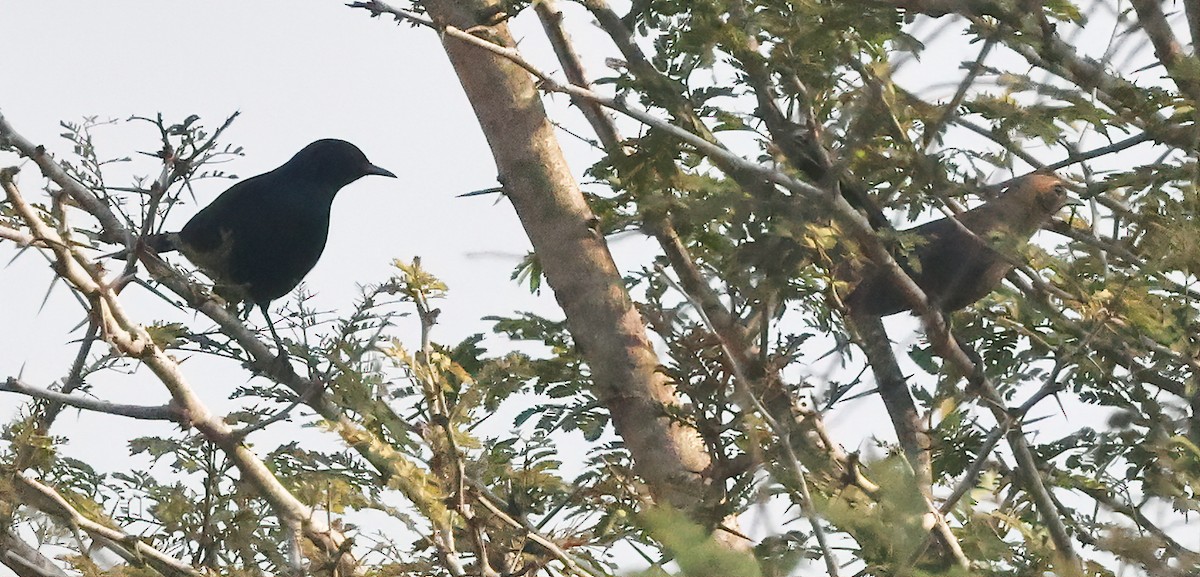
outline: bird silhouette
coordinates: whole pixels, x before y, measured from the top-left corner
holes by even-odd
[[[989,294],[1014,267],[1013,250],[1025,242],[1069,202],[1065,182],[1053,174],[1033,173],[1017,180],[999,197],[958,215],[933,221],[898,233],[901,238],[912,234],[912,249],[905,254],[895,255],[898,262],[925,293],[934,308],[949,312],[966,307]],[[889,274],[875,263],[869,261],[858,270],[848,267],[837,270],[839,279],[853,283],[853,276],[860,279],[845,299],[845,303],[854,313],[876,316],[886,316],[912,309],[911,305]]]
[[[395,174],[372,164],[358,147],[344,140],[322,139],[309,144],[281,166],[272,171],[237,182],[190,219],[179,232],[148,235],[144,240],[146,246],[158,252],[178,251],[214,280],[214,291],[229,302],[248,302],[260,308],[282,357],[287,353],[269,315],[269,303],[291,291],[318,262],[327,241],[332,201],[340,189],[364,176],[377,175],[395,178]]]

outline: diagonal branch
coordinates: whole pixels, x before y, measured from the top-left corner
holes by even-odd
[[[1200,83],[1194,78],[1194,67],[1181,70],[1181,60],[1189,57],[1183,54],[1182,49],[1162,9],[1161,0],[1130,0],[1136,12],[1140,26],[1150,39],[1159,62],[1163,65],[1180,90],[1195,102],[1200,100]]]
[[[37,164],[43,175],[61,186],[66,193],[86,211],[99,220],[102,227],[101,238],[114,244],[128,245],[132,240],[130,233],[121,223],[105,202],[94,193],[69,175],[40,145],[35,145],[16,132],[4,116],[0,113],[0,146],[7,148],[14,148]]]
[[[0,529],[0,563],[7,567],[17,575],[24,577],[68,577],[67,573],[42,552],[27,543],[13,532],[13,528],[10,526]]]
[[[960,83],[950,101],[944,106],[942,114],[931,124],[927,126],[922,136],[922,140],[927,150],[941,135],[947,124],[958,115],[958,108],[964,100],[968,92],[980,74],[985,70],[984,63],[997,42],[996,37],[988,37],[975,60],[970,66],[967,74]]]
[[[899,444],[913,469],[922,494],[929,496],[932,490],[931,439],[924,420],[921,416],[908,389],[908,383],[897,362],[881,319],[873,316],[851,315],[853,325],[875,377],[878,392],[893,423]]]
[[[586,88],[590,85],[581,62],[563,25],[563,14],[554,0],[543,0],[535,3],[534,7],[558,59],[569,82],[574,85]],[[572,102],[578,107],[597,135],[605,151],[611,155],[623,152],[622,141],[611,116],[603,107],[593,101],[572,97]]]
[[[631,300],[602,235],[594,228],[594,218],[563,156],[532,79],[506,23],[480,24],[477,16],[499,9],[497,2],[427,1],[422,3],[442,34],[443,46],[463,86],[491,148],[506,193],[540,259],[547,281],[566,316],[568,329],[592,372],[592,391],[608,407],[615,428],[631,452],[637,473],[645,480],[656,500],[698,514],[707,498],[720,498],[704,478],[712,463],[694,430],[669,417],[667,407],[679,406],[672,381],[661,372],[642,319]],[[380,2],[357,2],[352,5],[378,14],[389,7]],[[475,45],[492,46],[502,54],[482,55]],[[463,31],[468,28],[495,43]]]
[[[191,566],[152,547],[136,536],[94,521],[81,513],[53,488],[29,477],[18,474],[12,477],[14,491],[22,497],[21,502],[57,520],[68,528],[79,528],[120,556],[127,562],[136,567],[149,566],[162,575],[170,577],[200,577],[204,574]]]

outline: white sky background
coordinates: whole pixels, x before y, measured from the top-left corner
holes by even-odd
[[[391,259],[421,256],[425,267],[450,286],[434,339],[449,344],[492,326],[480,317],[531,310],[552,318],[561,318],[547,288],[539,297],[508,278],[529,245],[510,206],[491,197],[455,198],[460,193],[495,186],[496,170],[472,111],[434,33],[373,19],[337,0],[161,2],[125,0],[48,2],[0,0],[0,24],[7,49],[0,53],[0,110],[21,134],[63,158],[70,158],[70,143],[60,137],[59,120],[77,122],[86,115],[117,119],[161,113],[171,122],[196,114],[212,129],[234,110],[242,112],[222,141],[243,146],[246,155],[219,167],[243,178],[273,169],[310,141],[331,136],[355,142],[374,163],[400,175],[397,180],[368,176],[344,189],[335,202],[329,242],[321,261],[305,280],[318,309],[347,311],[359,293],[356,283],[381,281],[391,274]],[[20,373],[33,386],[46,386],[63,376],[78,347],[67,343],[82,332],[69,333],[83,315],[64,287],[57,287],[42,311],[38,311],[51,276],[44,260],[31,251],[0,272],[0,379]],[[127,465],[126,441],[141,434],[171,435],[172,426],[65,410],[52,431],[70,438],[62,453],[82,458],[109,454],[117,471]],[[133,155],[135,162],[112,167],[109,182],[124,186],[132,175],[156,175],[155,159],[133,153],[157,149],[157,132],[150,124],[121,123],[94,131],[101,158]],[[882,404],[872,395],[842,406],[829,418],[835,436],[851,449],[871,434],[893,439]],[[961,75],[959,61],[974,58],[979,45],[966,48],[957,33],[941,38],[951,49],[926,51],[907,80],[939,82],[933,96],[948,99]],[[194,387],[214,409],[231,408],[227,393],[245,382],[244,372],[203,359],[183,365]],[[617,53],[574,4],[561,3],[592,78],[606,74],[602,60]],[[151,376],[95,378],[97,396],[119,402],[166,403],[168,395]],[[512,22],[523,52],[546,69],[558,70],[533,13]],[[623,235],[611,245],[621,269],[634,270],[658,251],[637,235]],[[126,297],[138,319],[207,324],[193,315],[147,299]],[[561,132],[560,140],[578,177],[597,157],[587,145]],[[21,186],[27,197],[38,198],[43,181],[34,165],[4,152],[0,166],[22,163]],[[590,133],[576,111],[560,96],[547,99],[551,117]],[[213,179],[196,183],[197,202],[206,205],[233,182]],[[1080,413],[1064,398],[1070,410],[1057,426],[1074,429],[1104,417],[1096,413]],[[25,398],[0,393],[0,419],[8,421]],[[903,314],[890,323],[895,341],[911,343],[898,329],[917,325]],[[191,205],[173,209],[170,222],[175,230],[199,208]],[[265,453],[272,439],[267,430],[251,438]],[[0,265],[15,254],[12,243],[0,243]],[[398,321],[407,326],[408,342],[416,344],[415,318]],[[1106,42],[1105,30],[1098,28],[1086,41]],[[813,350],[828,350],[827,343],[812,340]],[[261,315],[253,314],[249,323],[262,326]],[[1040,408],[1052,416],[1058,409],[1048,404]]]

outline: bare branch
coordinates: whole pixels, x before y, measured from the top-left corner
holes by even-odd
[[[1183,71],[1179,69],[1180,59],[1186,58],[1178,41],[1166,18],[1161,5],[1162,0],[1130,0],[1137,14],[1139,23],[1150,39],[1158,59],[1181,91],[1194,101],[1200,101],[1200,84],[1191,76],[1195,73],[1190,69]]]
[[[14,377],[9,377],[6,381],[0,384],[0,392],[9,392],[21,394],[81,409],[144,420],[169,420],[184,423],[183,415],[171,405],[151,406],[119,404],[101,400],[77,396],[31,386]]]
[[[945,105],[942,115],[933,123],[928,126],[922,136],[922,140],[927,150],[936,141],[947,123],[953,120],[958,114],[958,108],[962,103],[970,89],[979,75],[985,69],[983,65],[997,42],[994,37],[989,37],[984,43],[974,63],[970,65],[967,75],[963,78],[951,100]]]
[[[150,546],[136,536],[94,521],[83,515],[51,487],[31,478],[19,474],[13,476],[16,490],[24,497],[22,503],[32,507],[57,520],[68,528],[79,528],[135,566],[147,565],[165,576],[200,577],[205,575],[189,565]]]
[[[1,113],[0,116],[0,142],[12,147],[25,156],[33,160],[45,176],[60,186],[77,203],[85,210],[99,220],[102,226],[101,237],[112,243],[126,245],[130,240],[129,233],[115,216],[108,205],[93,192],[71,177],[63,169],[40,145],[35,145],[16,132]]]
[[[27,543],[13,532],[13,528],[9,526],[0,531],[0,563],[6,566],[16,574],[25,577],[68,577],[67,573],[40,551]]]
[[[563,15],[554,0],[543,0],[535,3],[534,7],[569,82],[574,85],[589,89],[590,84],[580,60],[562,23]],[[592,101],[573,97],[572,101],[581,111],[597,135],[604,149],[612,155],[623,151],[621,140],[612,118],[603,107]]]
[[[13,241],[20,246],[29,246],[34,242],[34,238],[30,235],[22,231],[3,226],[0,226],[0,239]]]

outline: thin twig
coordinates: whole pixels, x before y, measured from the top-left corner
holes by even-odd
[[[984,70],[984,63],[997,43],[996,37],[987,37],[974,63],[970,65],[967,75],[963,78],[951,100],[945,106],[942,115],[926,128],[922,138],[923,143],[926,150],[937,140],[941,132],[945,128],[946,124],[958,115],[958,108],[962,103],[977,78]]]
[[[8,392],[21,394],[80,409],[143,420],[166,420],[182,422],[184,417],[171,405],[150,406],[121,404],[73,395],[29,385],[14,377],[10,377],[0,384],[0,392]]]

